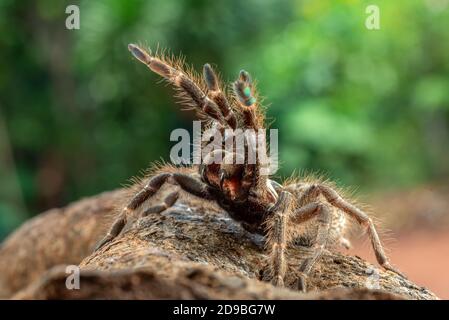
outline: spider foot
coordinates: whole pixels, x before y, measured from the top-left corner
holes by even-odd
[[[271,279],[271,283],[275,286],[280,287],[284,287],[284,282],[283,277],[278,275],[279,276],[275,276]]]
[[[105,245],[114,239],[115,237],[110,234],[107,234],[104,238],[97,243],[94,249],[94,252],[98,251],[100,249]]]
[[[405,279],[407,279],[407,276],[396,268],[397,267],[392,266],[389,262],[386,262],[382,264],[382,267],[386,270],[393,272],[397,274]]]
[[[307,292],[307,281],[308,277],[304,273],[300,273],[298,274],[297,287],[298,291],[305,293]]]
[[[266,265],[258,271],[258,279],[264,282],[266,282],[270,283],[275,286],[280,287],[284,287],[285,285],[284,279],[281,275],[275,276],[268,265]]]

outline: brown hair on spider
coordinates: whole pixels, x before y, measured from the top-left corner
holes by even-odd
[[[335,244],[340,244],[346,247],[350,244],[344,234],[348,216],[367,229],[378,263],[386,269],[401,274],[388,262],[372,219],[364,212],[352,203],[329,182],[309,177],[301,179],[289,179],[282,183],[277,182],[271,177],[261,173],[261,165],[257,159],[254,164],[246,159],[240,162],[234,161],[241,156],[236,150],[225,150],[224,145],[222,150],[214,150],[204,158],[201,164],[177,170],[172,167],[163,167],[153,174],[139,191],[131,197],[114,222],[106,236],[98,243],[97,250],[118,236],[128,222],[136,218],[136,213],[143,203],[155,195],[165,182],[175,183],[184,191],[200,198],[214,201],[249,232],[263,234],[266,238],[266,245],[269,252],[269,277],[273,284],[282,286],[287,268],[285,256],[287,247],[291,244],[298,226],[308,225],[312,239],[312,256],[307,258],[299,268],[301,276],[298,286],[300,290],[306,290],[306,278],[325,248]],[[264,118],[264,110],[260,104],[255,86],[248,72],[242,70],[232,86],[233,95],[227,95],[217,75],[209,64],[204,65],[202,78],[186,70],[182,63],[159,55],[155,55],[135,44],[131,44],[127,47],[134,57],[174,86],[177,92],[177,96],[183,106],[194,109],[214,129],[223,134],[226,129],[251,129],[256,131],[265,127]],[[179,191],[174,191],[164,198],[161,204],[147,209],[141,213],[140,218],[150,214],[158,214],[174,205],[178,198]],[[216,163],[213,159],[217,154],[226,160],[234,160]],[[245,151],[252,147],[250,143],[245,143]]]

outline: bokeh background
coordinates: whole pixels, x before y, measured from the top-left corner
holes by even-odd
[[[274,127],[279,129],[281,169],[278,176],[286,177],[296,168],[322,172],[342,185],[355,186],[366,202],[371,204],[392,236],[385,236],[392,258],[414,281],[429,287],[442,297],[449,298],[449,181],[449,0],[379,0],[361,1],[311,0],[307,1],[251,0],[210,1],[206,0],[128,0],[64,1],[42,0],[26,1],[0,0],[0,241],[25,220],[46,209],[64,205],[79,198],[119,187],[156,159],[169,159],[171,130],[181,127],[191,129],[193,114],[181,112],[174,102],[171,88],[156,83],[158,78],[131,58],[126,46],[130,41],[167,48],[176,54],[182,53],[198,71],[205,61],[218,65],[225,80],[233,80],[241,68],[248,70],[257,78]],[[80,30],[67,30],[65,7],[70,4],[79,5],[81,22]],[[365,8],[372,3],[380,7],[380,30],[367,30]],[[368,244],[357,245],[354,252],[373,260]]]

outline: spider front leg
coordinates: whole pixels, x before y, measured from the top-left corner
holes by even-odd
[[[179,91],[181,100],[185,105],[193,107],[199,112],[225,125],[230,118],[224,119],[221,108],[223,105],[219,106],[201,89],[194,79],[181,69],[174,66],[168,61],[162,57],[153,56],[148,52],[142,48],[134,44],[129,44],[128,48],[134,57],[148,67],[152,71],[166,79],[176,87]]]
[[[303,192],[305,194],[318,196],[320,194],[332,205],[352,217],[362,226],[367,229],[377,261],[384,268],[402,276],[405,277],[405,275],[391,265],[385,253],[374,224],[371,218],[364,212],[344,199],[333,189],[323,184],[312,184]]]
[[[182,189],[196,196],[208,199],[210,198],[207,185],[193,177],[187,174],[177,173],[161,173],[152,177],[148,182],[131,200],[124,208],[118,217],[113,223],[108,233],[96,246],[95,251],[99,249],[119,235],[125,226],[130,217],[142,204],[156,193],[169,178],[173,179],[175,183],[179,185]],[[142,213],[142,217],[152,213],[159,213],[166,209],[174,204],[178,197],[178,193],[177,191],[170,194],[166,197],[161,205],[155,206],[148,209]]]
[[[203,77],[208,89],[208,94],[211,98],[216,104],[219,108],[225,121],[231,128],[231,129],[235,130],[237,126],[237,120],[235,115],[229,104],[228,100],[223,92],[220,87],[218,78],[216,74],[212,68],[209,64],[205,64],[203,68]]]

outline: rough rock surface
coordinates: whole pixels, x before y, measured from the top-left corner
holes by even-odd
[[[208,298],[217,299],[402,299],[438,299],[433,293],[393,273],[385,271],[358,258],[327,251],[316,265],[309,278],[309,292],[304,294],[297,291],[297,270],[300,263],[308,254],[309,248],[294,245],[287,252],[289,269],[286,279],[286,288],[278,288],[259,280],[266,270],[266,258],[263,238],[248,233],[214,204],[183,195],[174,207],[158,215],[151,215],[130,223],[122,235],[92,254],[92,248],[105,232],[114,214],[114,207],[122,203],[127,191],[118,190],[80,201],[62,209],[54,209],[27,222],[7,239],[0,248],[0,298],[27,299],[110,298],[127,299],[177,298],[188,299]],[[67,276],[64,265],[79,264],[81,271],[81,290],[67,290],[65,284]],[[173,186],[166,186],[147,205],[155,204]]]

